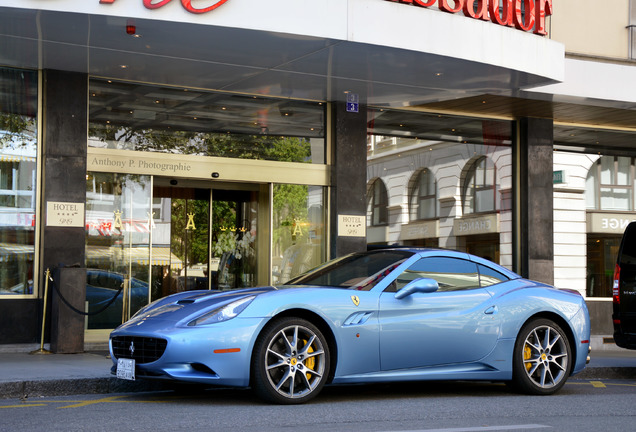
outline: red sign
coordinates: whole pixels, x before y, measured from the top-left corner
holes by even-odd
[[[200,8],[195,8],[192,4],[192,0],[181,0],[181,3],[185,9],[189,12],[197,14],[205,13],[213,10],[217,8],[227,2],[229,0],[209,0],[214,3],[206,7]],[[150,0],[142,0],[144,6],[148,9],[156,9],[161,7],[167,4],[173,0],[160,0],[156,1]],[[111,4],[115,2],[115,0],[100,0],[100,4]]]
[[[468,17],[492,22],[499,25],[513,27],[525,31],[534,31],[535,34],[546,35],[545,22],[546,16],[552,15],[553,11],[552,0],[503,0],[500,9],[500,0],[387,0],[426,8],[433,6],[438,1],[440,10],[450,13],[457,13],[461,11]]]

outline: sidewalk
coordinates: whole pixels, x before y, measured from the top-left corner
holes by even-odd
[[[105,350],[90,351],[78,354],[30,354],[24,347],[20,352],[0,352],[0,398],[22,398],[44,396],[55,396],[79,394],[99,394],[163,390],[174,388],[168,383],[153,381],[127,381],[114,378],[110,373],[112,362]],[[617,348],[592,352],[591,360],[585,370],[571,379],[595,380],[610,379],[636,379],[636,350],[625,350]],[[36,351],[38,347],[28,347]]]

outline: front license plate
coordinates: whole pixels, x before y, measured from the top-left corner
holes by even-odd
[[[135,380],[135,359],[129,359],[119,358],[117,364],[116,377],[120,379],[131,380]]]

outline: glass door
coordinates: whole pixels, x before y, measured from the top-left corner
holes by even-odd
[[[86,290],[87,330],[112,329],[128,319],[139,309],[150,302],[174,293],[192,290],[226,290],[269,283],[267,238],[258,239],[258,225],[267,225],[258,216],[267,217],[268,199],[263,186],[252,184],[228,184],[218,188],[211,188],[209,182],[181,180],[150,176],[89,172],[87,176],[86,220],[86,257],[87,279]],[[265,245],[260,254],[263,258],[259,260],[257,250],[259,243]]]
[[[104,173],[87,173],[86,223],[86,258],[87,278],[86,289],[87,329],[112,329],[127,319],[149,301],[149,262],[152,215],[150,209],[152,187],[150,176]]]
[[[151,299],[154,300],[174,293],[198,289],[210,289],[209,268],[210,257],[209,250],[210,190],[205,188],[163,186],[158,178],[153,190],[153,201],[152,258],[152,282]]]
[[[221,290],[255,286],[257,279],[257,254],[258,202],[258,191],[252,190],[233,190],[213,189],[212,194],[213,201],[212,234],[211,242],[216,284],[215,288]]]

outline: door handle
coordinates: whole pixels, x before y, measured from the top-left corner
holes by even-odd
[[[498,312],[498,310],[497,306],[492,306],[488,308],[487,308],[484,313],[488,315],[490,315],[494,314]]]

